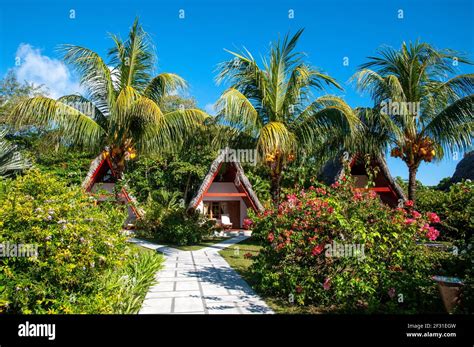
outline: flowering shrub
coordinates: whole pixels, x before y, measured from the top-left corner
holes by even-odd
[[[447,192],[442,191],[430,188],[426,188],[420,189],[417,193],[417,210],[424,212],[434,211],[439,215],[441,222],[437,227],[441,232],[440,238],[444,240],[461,240],[468,241],[474,234],[474,183],[467,180],[456,184],[452,184]]]
[[[32,170],[27,174],[14,180],[0,181],[0,244],[8,244],[12,245],[25,244],[37,245],[37,257],[0,257],[0,312],[25,313],[62,313],[83,312],[78,302],[85,306],[85,301],[93,301],[102,275],[107,271],[120,268],[126,259],[127,249],[125,238],[120,232],[125,216],[116,206],[95,206],[92,200],[77,187],[68,187],[54,176],[42,174],[37,170]]]
[[[302,305],[311,304],[336,305],[344,309],[360,309],[378,312],[416,312],[420,310],[431,310],[438,297],[430,277],[434,265],[430,261],[427,248],[417,243],[436,239],[439,234],[435,224],[440,222],[436,214],[422,214],[414,210],[410,201],[405,208],[392,209],[382,204],[375,192],[352,189],[351,178],[346,178],[330,187],[320,186],[292,192],[277,208],[268,209],[260,216],[254,216],[253,235],[264,245],[251,267],[259,289],[266,293],[279,296]]]

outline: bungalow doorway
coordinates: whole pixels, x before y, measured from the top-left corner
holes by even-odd
[[[240,228],[240,201],[204,201],[204,210],[206,215],[211,219],[220,220],[222,215],[229,215],[229,218],[232,224],[232,228]]]

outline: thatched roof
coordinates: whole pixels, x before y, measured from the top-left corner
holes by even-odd
[[[338,159],[333,159],[328,161],[323,167],[319,175],[318,174],[318,179],[325,183],[325,184],[330,185],[334,183],[343,177],[345,173],[342,156]],[[379,156],[372,159],[372,165],[376,165],[379,169],[379,174],[383,175],[386,180],[395,194],[397,199],[407,200],[403,189],[399,186],[390,173],[388,166],[384,157],[383,156]],[[357,160],[358,156],[356,155],[349,158],[349,162],[353,164]]]
[[[465,153],[464,158],[457,164],[456,169],[451,179],[452,182],[455,183],[462,181],[463,179],[467,179],[474,180],[474,151],[470,151],[470,152]]]
[[[90,191],[95,182],[95,178],[100,167],[105,164],[105,161],[109,159],[104,157],[102,153],[92,160],[89,170],[85,178],[82,183],[82,188],[87,191]],[[114,172],[110,163],[108,163],[111,169],[112,173],[114,173]]]
[[[82,187],[86,192],[90,192],[95,183],[96,183],[98,174],[101,168],[105,165],[109,167],[113,176],[118,180],[123,179],[123,174],[119,175],[114,169],[112,164],[108,156],[104,156],[102,153],[92,160],[88,173],[82,183]],[[132,210],[136,217],[140,217],[144,215],[144,210],[138,207],[138,203],[135,197],[128,192],[128,186],[124,185],[122,188],[122,192],[123,196],[128,203],[130,203]],[[108,151],[108,148],[105,148],[105,151]]]
[[[196,209],[217,175],[223,163],[228,163],[234,167],[236,171],[236,177],[240,183],[241,187],[245,190],[255,210],[262,213],[264,209],[254,191],[250,182],[246,176],[242,167],[238,161],[227,161],[225,160],[233,157],[228,155],[228,149],[226,149],[221,151],[218,157],[214,160],[195,195],[189,204],[188,209]]]

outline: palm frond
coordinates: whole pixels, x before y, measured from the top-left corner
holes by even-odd
[[[5,138],[7,131],[5,130],[0,130],[0,177],[6,177],[19,171],[29,168],[31,165],[28,160],[22,157],[15,146],[9,143]]]
[[[175,74],[169,73],[161,73],[155,77],[149,82],[144,91],[144,95],[151,99],[159,105],[162,105],[163,98],[179,90],[187,88],[187,84],[185,80],[181,77]]]
[[[53,129],[59,129],[63,137],[71,140],[75,143],[91,148],[97,147],[101,142],[106,132],[100,125],[91,118],[78,110],[64,103],[49,98],[38,96],[19,103],[15,108],[12,115],[14,123],[17,128],[27,125],[37,125]]]

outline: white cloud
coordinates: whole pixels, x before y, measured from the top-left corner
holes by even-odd
[[[57,59],[51,58],[41,53],[40,49],[35,48],[28,44],[20,44],[16,53],[16,57],[20,59],[20,66],[15,69],[16,75],[19,81],[27,81],[36,85],[44,85],[46,92],[50,97],[55,98],[69,94],[81,93],[82,90],[77,80],[74,79],[66,65],[61,61]]]
[[[215,104],[211,103],[207,103],[209,104],[206,104],[204,108],[206,112],[210,115],[215,116],[216,114]]]

